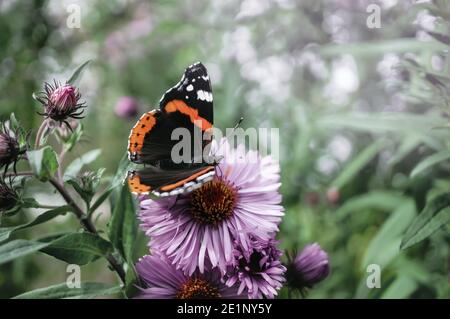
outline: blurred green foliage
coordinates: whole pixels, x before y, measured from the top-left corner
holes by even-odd
[[[211,73],[215,105],[215,125],[220,128],[231,127],[243,116],[243,127],[279,127],[283,202],[286,212],[279,236],[283,248],[300,250],[306,243],[317,242],[330,254],[331,276],[310,292],[310,298],[449,298],[449,225],[442,227],[427,239],[405,250],[399,250],[402,236],[430,198],[449,189],[450,165],[445,155],[419,172],[411,173],[423,159],[436,153],[449,151],[449,116],[450,60],[445,36],[450,30],[450,5],[445,1],[434,1],[418,4],[408,1],[370,1],[381,7],[381,28],[369,29],[366,24],[366,1],[267,0],[223,1],[72,1],[81,7],[81,27],[73,29],[66,27],[68,1],[10,1],[0,1],[0,114],[5,120],[13,111],[26,129],[35,131],[41,119],[36,113],[39,104],[32,99],[32,93],[41,90],[45,81],[66,79],[74,68],[90,58],[92,62],[78,84],[88,107],[84,126],[88,137],[75,150],[75,156],[97,148],[103,149],[101,157],[89,166],[93,168],[105,167],[108,174],[113,173],[126,149],[129,131],[135,119],[128,120],[117,117],[114,112],[115,103],[120,96],[133,96],[141,102],[141,113],[156,107],[161,94],[176,82],[186,66],[200,59]],[[64,263],[41,253],[0,266],[0,297],[10,297],[35,288],[63,282],[66,275]],[[74,219],[64,218],[20,233],[22,239],[41,233],[55,233],[79,227]],[[114,277],[102,260],[81,268],[83,282],[93,277],[97,281],[114,282]],[[367,289],[367,266],[373,263],[382,266],[381,289]],[[42,196],[54,196],[37,185],[28,192]],[[134,253],[134,259],[145,253],[145,238],[139,233],[141,248]],[[16,216],[17,223],[31,219],[28,212]],[[109,216],[99,216],[104,226]],[[288,297],[284,289],[280,297]]]

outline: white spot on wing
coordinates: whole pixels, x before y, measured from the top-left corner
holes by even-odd
[[[210,92],[205,91],[201,90],[198,90],[197,93],[197,99],[204,101],[211,102],[213,100],[212,93]]]
[[[194,89],[192,84],[189,84],[186,88],[186,90],[190,92],[191,91]]]

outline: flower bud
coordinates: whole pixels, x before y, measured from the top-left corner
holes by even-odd
[[[4,212],[9,210],[15,207],[19,201],[19,197],[14,189],[6,184],[6,182],[2,179],[0,179],[0,212]]]
[[[333,187],[329,189],[328,188],[326,195],[327,200],[329,203],[334,205],[334,204],[338,203],[338,202],[340,198],[340,193],[338,188],[334,187]]]
[[[323,280],[328,276],[330,271],[328,255],[317,243],[306,245],[301,253],[296,256],[295,259],[290,261],[287,269],[287,279],[290,286],[304,292],[305,288],[312,288],[313,285]]]
[[[9,165],[17,161],[21,154],[20,148],[17,139],[8,131],[4,127],[4,131],[0,135],[0,168],[4,167],[7,169]]]
[[[45,83],[44,88],[45,92],[42,92],[36,99],[43,104],[45,112],[40,114],[55,121],[66,124],[66,126],[70,128],[70,124],[66,121],[70,118],[77,119],[83,118],[83,110],[86,106],[84,102],[80,102],[81,95],[78,91],[78,89],[73,86],[68,84],[62,85],[58,82],[54,81],[54,84]]]
[[[125,119],[130,118],[132,118],[137,115],[138,111],[138,102],[133,97],[123,96],[117,101],[115,108],[115,112],[117,116]]]
[[[64,85],[55,89],[51,94],[49,98],[50,103],[61,113],[65,113],[69,112],[75,108],[77,103],[76,93],[76,89],[72,86],[68,85]]]

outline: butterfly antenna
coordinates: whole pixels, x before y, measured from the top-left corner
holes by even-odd
[[[236,124],[231,131],[225,137],[225,139],[223,139],[217,148],[215,153],[213,155],[214,159],[216,156],[216,152],[222,147],[225,142],[229,140],[230,136],[232,136],[236,130],[240,125],[243,122],[244,118],[242,117],[241,116],[239,120]]]
[[[240,125],[243,121],[244,119],[242,116],[237,123],[230,132],[226,135],[225,140],[223,140],[221,145],[219,146],[222,146],[224,142],[225,141],[229,140],[229,138],[233,135],[236,130]]]

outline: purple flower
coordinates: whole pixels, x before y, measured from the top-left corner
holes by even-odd
[[[144,256],[136,265],[137,272],[140,277],[149,287],[147,288],[141,288],[141,291],[136,298],[147,299],[194,299],[241,298],[237,293],[237,287],[227,287],[221,280],[220,272],[217,268],[202,274],[196,272],[191,276],[186,275],[180,270],[175,268],[162,253],[154,253],[156,254]]]
[[[282,253],[277,247],[278,242],[272,238],[268,239],[261,239],[254,236],[250,236],[250,248],[245,248],[236,243],[233,253],[234,257],[232,265],[230,266],[226,275],[226,285],[231,286],[239,285],[238,294],[245,292],[252,299],[260,299],[264,297],[269,298],[274,298],[278,290],[282,287],[282,283],[285,281],[284,276],[286,269],[282,264],[280,260]]]
[[[162,198],[156,201],[147,199],[141,201],[139,217],[141,221],[141,226],[150,238],[150,248],[162,251],[170,258],[172,262],[188,274],[192,274],[198,267],[202,274],[205,270],[205,259],[209,259],[212,267],[218,266],[224,274],[227,269],[227,265],[233,261],[233,244],[236,240],[245,250],[251,246],[247,235],[249,232],[256,233],[261,237],[269,238],[273,232],[278,231],[278,226],[284,213],[281,204],[281,196],[278,191],[280,185],[279,180],[279,165],[269,157],[262,158],[254,151],[246,152],[242,145],[236,149],[231,149],[226,139],[219,142],[219,147],[213,141],[212,154],[223,158],[216,168],[216,175],[214,179],[188,194],[177,197]]]
[[[323,280],[328,276],[330,271],[328,255],[317,243],[313,243],[306,246],[300,254],[296,256],[294,260],[290,261],[288,267],[287,276],[288,282],[291,287],[299,289],[301,291],[306,288],[310,288],[315,284]]]
[[[132,118],[137,115],[138,111],[138,102],[133,97],[125,96],[124,96],[119,98],[116,104],[115,108],[115,112],[117,116],[127,119],[128,118]]]

